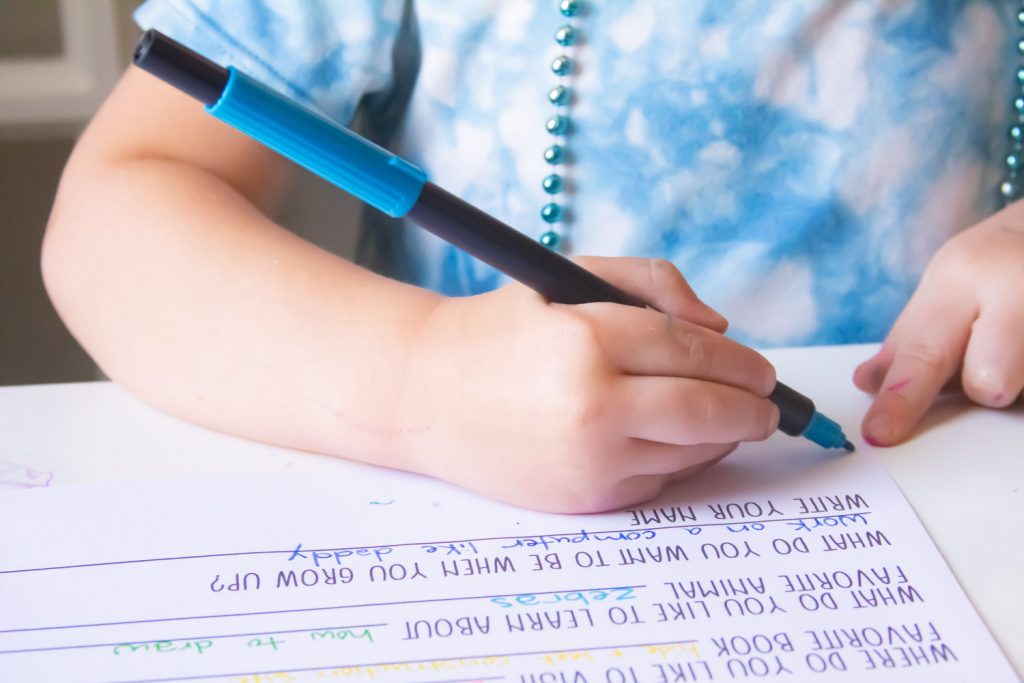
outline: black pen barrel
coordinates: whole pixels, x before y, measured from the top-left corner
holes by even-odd
[[[206,58],[154,29],[149,29],[142,36],[136,46],[133,56],[134,64],[190,95],[207,105],[212,105],[219,99],[228,81],[229,73],[227,69]]]
[[[426,182],[418,200],[406,217],[416,224],[538,292],[553,303],[574,304],[597,302],[609,302],[642,307],[646,306],[645,302],[605,281],[577,264],[436,185]]]

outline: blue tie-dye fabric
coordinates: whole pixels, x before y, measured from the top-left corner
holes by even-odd
[[[571,171],[573,223],[567,229],[572,254],[660,256],[675,261],[701,296],[731,319],[733,337],[761,346],[878,341],[884,336],[935,249],[952,234],[996,210],[1013,89],[1016,2],[1001,0],[933,2],[922,0],[642,0],[589,0],[580,28],[587,40],[576,50]],[[534,237],[543,233],[541,178],[549,172],[540,153],[552,141],[542,125],[553,109],[544,98],[554,79],[548,65],[557,51],[551,35],[563,21],[553,0],[303,0],[151,0],[136,15],[140,24],[159,28],[215,59],[230,63],[346,124],[362,106],[370,135],[426,169],[434,181]],[[456,296],[502,285],[504,277],[418,229],[389,222],[371,211],[360,248],[361,261],[397,277]]]

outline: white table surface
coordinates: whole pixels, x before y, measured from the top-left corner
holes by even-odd
[[[1020,675],[1024,673],[1024,405],[1001,411],[979,409],[956,397],[938,402],[909,442],[896,448],[876,449],[974,604]],[[257,444],[196,427],[155,411],[109,382],[0,388],[0,496],[5,490],[36,485],[56,486],[91,482],[189,478],[217,474],[291,468],[312,470],[335,466],[333,458]],[[852,369],[873,351],[873,346],[848,346],[766,351],[785,383],[813,397],[819,409],[841,423],[860,450],[870,448],[859,439],[859,422],[870,400],[851,385]],[[213,449],[217,458],[203,457]]]

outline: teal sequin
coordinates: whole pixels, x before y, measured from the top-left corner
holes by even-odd
[[[557,115],[548,119],[546,123],[546,129],[550,134],[558,136],[563,136],[569,131],[570,121],[568,117],[561,115]]]
[[[562,216],[562,207],[555,203],[548,203],[541,208],[541,216],[544,221],[549,224],[558,222]]]
[[[573,45],[577,42],[578,36],[576,29],[570,25],[564,25],[557,30],[554,36],[556,43],[564,47]]]
[[[564,55],[560,55],[553,60],[551,64],[551,69],[553,73],[559,76],[566,76],[573,72],[573,64],[571,59]]]
[[[561,0],[559,4],[559,10],[564,16],[569,17],[575,16],[580,12],[581,6],[579,0]]]
[[[551,89],[548,94],[548,101],[555,105],[560,106],[568,104],[570,97],[570,92],[568,88],[562,85],[558,85]]]
[[[539,239],[540,243],[544,246],[550,248],[548,249],[556,250],[560,243],[561,239],[558,233],[549,230],[542,234]]]
[[[565,161],[566,155],[565,148],[557,144],[549,146],[544,152],[544,158],[547,163],[553,165],[561,164]]]
[[[557,174],[550,174],[543,179],[542,186],[545,192],[549,194],[557,194],[561,192],[564,187],[564,182],[562,177]]]

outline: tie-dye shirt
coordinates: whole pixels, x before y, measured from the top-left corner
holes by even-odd
[[[754,0],[586,0],[578,23],[583,42],[573,48],[571,162],[571,222],[564,227],[568,254],[657,256],[675,261],[701,297],[729,317],[733,337],[760,346],[876,341],[881,339],[908,298],[931,255],[949,236],[997,210],[1015,82],[1016,3],[1009,0],[788,0],[779,3]],[[541,154],[553,141],[544,124],[553,111],[546,94],[556,80],[549,63],[560,51],[552,36],[565,21],[551,0],[153,0],[135,15],[142,27],[156,27],[213,59],[236,67],[346,125],[360,112],[370,137],[425,169],[433,181],[535,238],[548,229],[538,210],[549,200],[539,181],[551,171]],[[502,284],[505,277],[423,231],[368,210],[357,258],[381,272],[452,295],[476,293]]]

